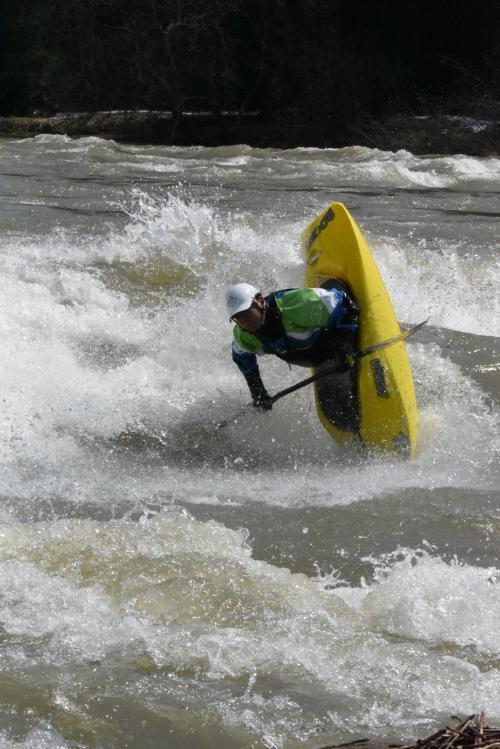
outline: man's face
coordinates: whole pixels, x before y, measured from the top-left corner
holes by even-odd
[[[256,332],[264,322],[265,314],[265,302],[262,294],[257,294],[250,308],[235,315],[232,319],[244,330],[251,333]]]

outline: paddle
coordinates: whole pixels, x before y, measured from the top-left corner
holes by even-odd
[[[347,355],[346,360],[351,365],[357,360],[370,354],[389,347],[406,339],[429,321],[425,320],[400,335],[377,344],[372,345],[356,352]],[[343,366],[338,365],[326,368],[312,376],[301,381],[277,393],[271,397],[272,404],[281,398],[318,380],[328,375],[339,371]]]
[[[372,345],[360,350],[347,355],[346,360],[351,365],[357,360],[368,355],[387,348],[408,338],[429,321],[427,319],[397,336],[379,343]],[[336,366],[328,367],[319,372],[277,393],[270,398],[273,404],[278,400],[287,395],[309,385],[330,374],[338,372],[343,366],[338,365]],[[230,422],[227,420],[216,425],[217,431],[225,426]],[[244,413],[242,410],[238,416]],[[233,422],[237,416],[232,419]]]

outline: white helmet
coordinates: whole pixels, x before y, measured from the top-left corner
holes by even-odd
[[[226,292],[225,298],[226,302],[226,307],[229,315],[229,319],[231,322],[233,316],[250,308],[255,297],[259,292],[258,288],[246,283],[237,283],[229,288]]]

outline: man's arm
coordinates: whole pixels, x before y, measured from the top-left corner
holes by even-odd
[[[267,410],[272,409],[272,402],[270,397],[266,390],[261,378],[256,354],[262,352],[257,349],[255,352],[246,350],[238,339],[239,337],[236,331],[232,346],[232,358],[242,373],[248,385],[254,406]],[[260,342],[256,340],[260,349]],[[254,342],[249,341],[250,345]]]

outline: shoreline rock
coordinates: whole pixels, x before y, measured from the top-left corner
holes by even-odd
[[[54,116],[0,117],[0,136],[23,138],[44,134],[58,134],[73,137],[93,136],[128,143],[185,146],[220,146],[242,144],[263,148],[327,147],[336,148],[357,145],[391,151],[407,150],[417,155],[432,154],[461,154],[484,157],[500,155],[500,121],[455,116],[431,115],[427,116],[399,115],[378,119],[364,116],[347,126],[332,122],[323,122],[315,125],[303,123],[291,117],[285,121],[271,118],[259,112],[249,113],[228,112],[217,114],[208,112],[186,113],[179,117],[168,111],[121,111],[107,112],[58,114]]]

